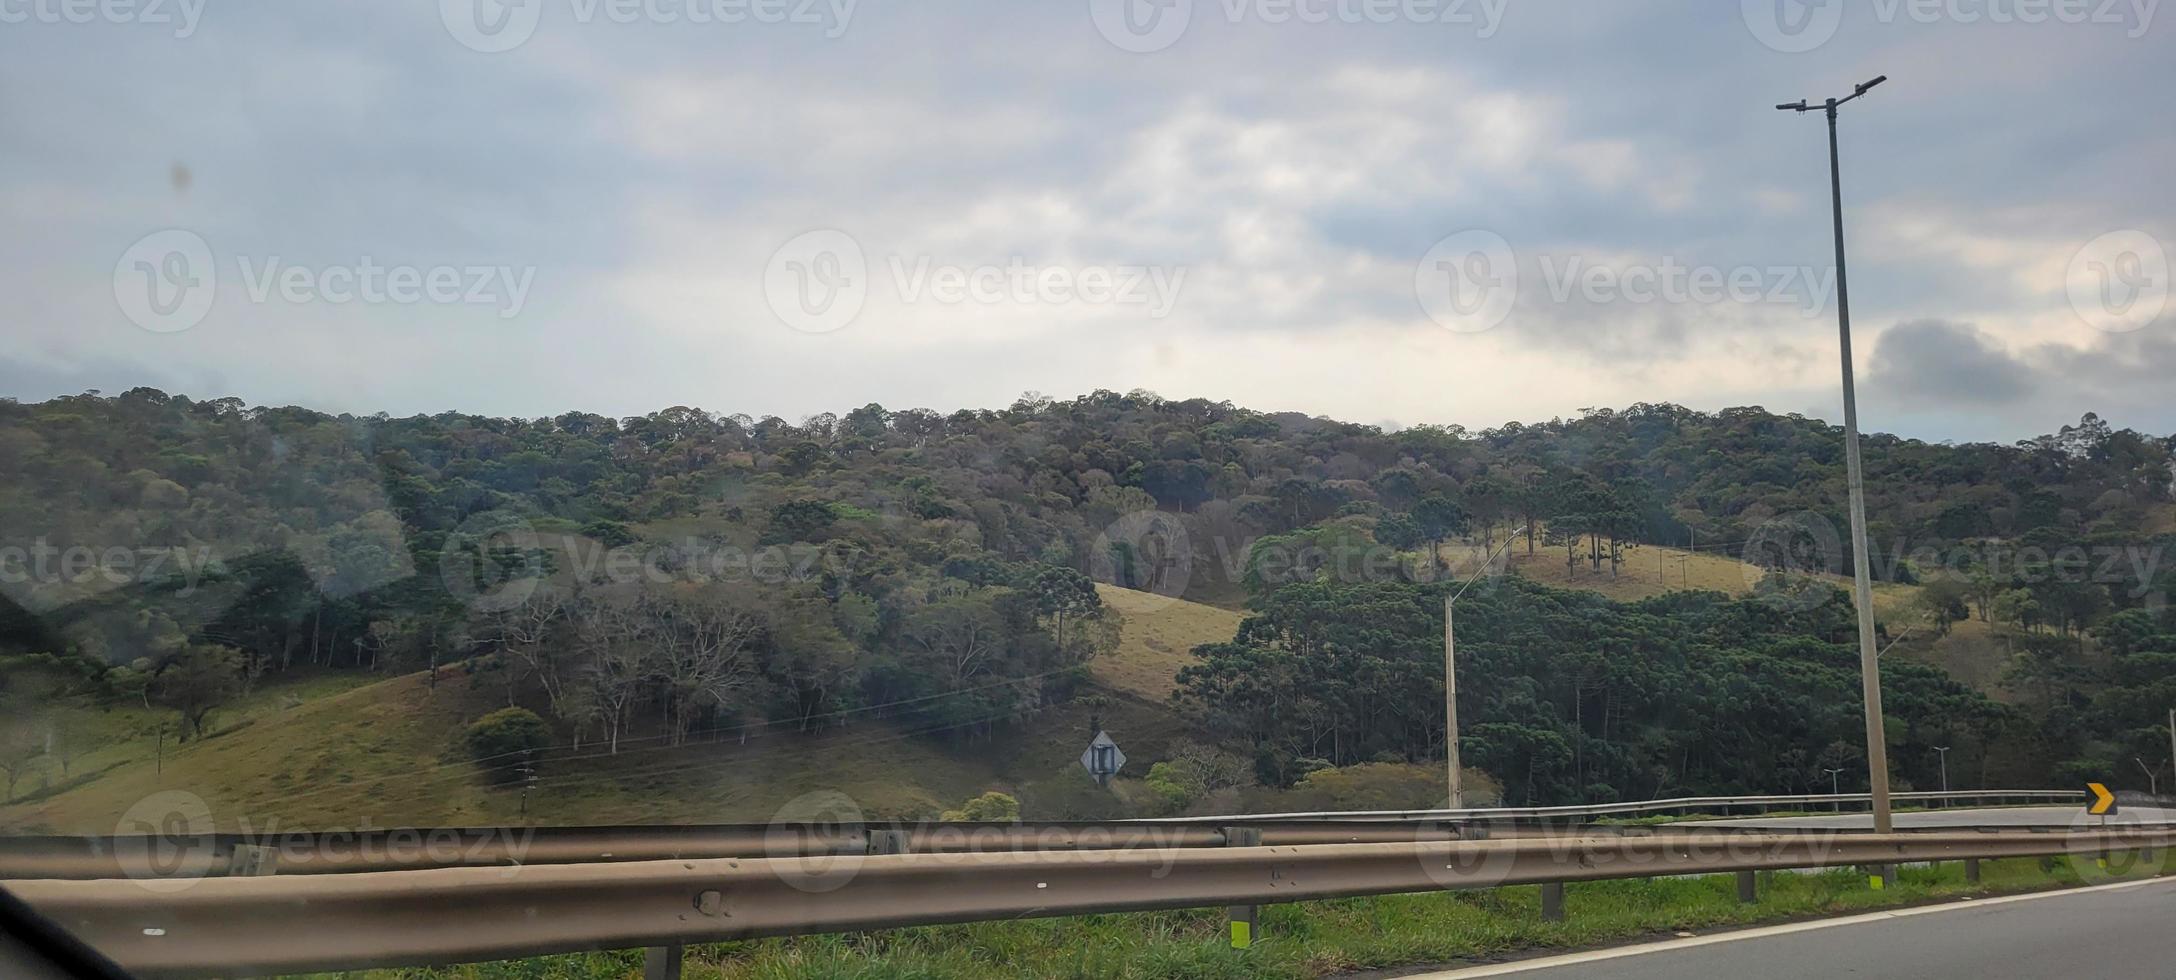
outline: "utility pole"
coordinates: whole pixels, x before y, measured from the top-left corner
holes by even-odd
[[[1448,809],[1463,809],[1462,777],[1459,745],[1456,694],[1454,613],[1455,603],[1493,564],[1496,557],[1527,529],[1523,526],[1506,537],[1459,589],[1446,595],[1444,606],[1445,621],[1444,642],[1446,743],[1446,759],[1448,782]]]
[[[530,791],[537,781],[536,769],[534,764],[526,755],[515,770],[522,783],[518,823],[525,825],[527,821],[526,809]]]
[[[1854,369],[1848,303],[1837,131],[1838,108],[1887,80],[1885,74],[1857,86],[1852,95],[1839,99],[1831,97],[1822,104],[1828,122],[1845,437],[1845,443],[1854,579],[1854,596],[1858,619],[1870,789],[1875,833],[1892,832],[1888,769],[1883,724],[1866,529],[1863,476],[1856,406]],[[1813,110],[1805,100],[1775,108],[1803,113]]]

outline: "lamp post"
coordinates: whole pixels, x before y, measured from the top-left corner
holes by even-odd
[[[1951,748],[1947,746],[1938,746],[1933,748],[1938,754],[1941,775],[1942,805],[1945,809],[1951,804],[1948,796],[1949,790],[1949,782],[1947,777],[1946,754]]]
[[[1446,595],[1444,606],[1445,620],[1444,643],[1446,744],[1448,782],[1448,809],[1463,809],[1462,780],[1457,721],[1454,632],[1454,603],[1492,566],[1495,560],[1527,527],[1522,526],[1506,537],[1458,590]]]
[[[1854,596],[1858,619],[1870,789],[1875,833],[1892,832],[1886,751],[1884,736],[1867,540],[1862,467],[1856,408],[1854,370],[1849,316],[1836,125],[1839,107],[1887,80],[1885,74],[1855,87],[1854,93],[1841,99],[1832,97],[1815,107],[1804,101],[1777,105],[1777,109],[1802,113],[1821,108],[1828,120],[1836,270],[1836,282],[1842,373],[1847,478],[1854,573]]]
[[[1843,770],[1839,768],[1826,768],[1822,770],[1831,776],[1832,782],[1832,796],[1840,796],[1840,790],[1838,780],[1839,775]],[[1832,801],[1832,806],[1837,812],[1841,812],[1842,806],[1842,801],[1838,799]]]

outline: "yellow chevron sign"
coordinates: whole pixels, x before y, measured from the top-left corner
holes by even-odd
[[[2107,815],[2117,813],[2116,798],[2102,783],[2090,782],[2086,785],[2093,798],[2088,804],[2087,813],[2093,815]]]

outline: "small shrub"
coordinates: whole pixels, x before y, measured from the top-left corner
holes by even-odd
[[[522,776],[520,763],[530,760],[534,753],[548,745],[551,737],[549,728],[541,717],[526,708],[513,707],[498,710],[484,716],[466,729],[465,740],[472,759],[485,769],[486,776],[498,782],[511,782]]]
[[[947,821],[1007,822],[1019,820],[1020,802],[1012,796],[996,791],[988,791],[963,803],[958,809],[944,811],[940,819]]]

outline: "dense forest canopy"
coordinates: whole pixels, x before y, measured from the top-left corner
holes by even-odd
[[[1083,665],[1112,646],[1118,625],[1091,579],[1250,610],[1237,637],[1199,649],[1175,702],[1274,785],[1321,766],[1441,757],[1441,601],[1450,547],[1561,549],[1564,563],[1613,574],[1633,548],[1692,546],[1778,568],[1753,597],[1689,592],[1626,604],[1506,578],[1468,596],[1472,678],[1460,686],[1469,756],[1522,800],[1551,802],[1683,792],[1801,790],[1852,756],[1858,695],[1849,603],[1817,574],[1847,569],[1841,431],[1819,420],[1743,408],[1710,413],[1650,404],[1478,431],[1427,425],[1397,431],[1204,401],[1102,391],[1063,402],[1029,394],[1005,410],[938,412],[872,406],[790,422],[677,407],[630,418],[355,417],[133,390],[0,405],[0,660],[8,777],[59,752],[37,705],[130,699],[171,709],[185,738],[237,690],[296,667],[399,671],[462,665],[572,735],[613,744],[631,730],[676,739],[761,725],[826,726],[873,714],[901,717],[933,737],[976,738],[1079,692]],[[2176,627],[2166,610],[2175,443],[2088,417],[2054,434],[2010,445],[1944,445],[1880,435],[1865,440],[1872,565],[1881,580],[1916,586],[1929,629],[1972,618],[2009,630],[2028,707],[1998,704],[1925,663],[1883,664],[1901,778],[1926,784],[1932,744],[1962,743],[1990,782],[2039,782],[2148,753],[2154,716],[2176,697]]]

